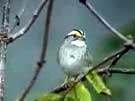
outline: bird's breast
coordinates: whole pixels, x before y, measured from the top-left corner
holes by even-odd
[[[83,60],[81,60],[84,53],[82,50],[84,49],[80,49],[68,48],[64,48],[62,54],[64,54],[60,57],[62,57],[61,60],[61,65],[62,63],[63,67],[70,68],[75,68],[80,67],[81,63],[82,65],[81,61]]]

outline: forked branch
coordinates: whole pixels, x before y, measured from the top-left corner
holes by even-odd
[[[18,101],[24,101],[25,98],[28,94],[34,85],[38,77],[41,70],[42,69],[45,62],[44,57],[45,59],[47,48],[48,43],[49,29],[50,23],[52,11],[53,4],[54,0],[50,0],[49,3],[47,11],[47,15],[46,19],[45,28],[43,40],[43,43],[40,57],[38,62],[37,65],[35,72],[32,78],[22,93],[18,99]]]
[[[12,34],[9,38],[9,43],[13,42],[14,41],[25,34],[31,27],[35,21],[38,17],[40,13],[44,7],[44,4],[45,6],[48,0],[42,0],[38,7],[34,12],[33,15],[26,25],[24,27],[14,34]]]
[[[10,29],[9,26],[9,21],[10,7],[10,0],[4,0],[6,1],[3,8],[3,10],[2,14],[3,12],[2,21],[0,33],[0,101],[4,101],[5,99],[5,92],[4,88],[5,76],[5,72],[6,58],[7,47],[7,43],[6,39],[7,41],[7,36]]]

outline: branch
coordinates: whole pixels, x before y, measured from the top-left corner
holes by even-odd
[[[132,47],[132,48],[135,52],[135,45],[133,41],[133,40],[126,38],[123,34],[118,31],[107,22],[95,9],[91,4],[91,3],[88,2],[88,0],[78,0],[83,4],[84,4],[87,9],[88,7],[88,9],[90,12],[91,13],[97,18],[99,22],[100,22],[109,30],[118,37],[124,41],[125,41],[125,42],[128,46]]]
[[[6,0],[6,4],[3,6],[3,10],[2,23],[2,31],[0,32],[5,33],[7,34],[10,30],[9,27],[9,22],[10,8],[10,0]]]
[[[35,21],[38,17],[44,6],[44,4],[45,6],[48,0],[42,0],[40,4],[39,3],[39,7],[34,11],[36,12],[34,12],[32,17],[24,27],[19,31],[9,37],[9,43],[13,42],[14,41],[25,34],[31,27]]]
[[[125,47],[120,49],[120,50],[118,50],[118,51],[107,57],[103,59],[105,59],[100,62],[100,63],[98,63],[97,65],[93,66],[93,68],[89,69],[88,73],[77,79],[77,80],[75,80],[73,85],[68,86],[69,84],[67,83],[54,89],[52,92],[54,92],[54,93],[59,93],[68,89],[72,89],[75,85],[84,78],[85,78],[85,77],[87,74],[90,73],[92,70],[94,70],[102,66],[102,65],[106,64],[108,61],[113,60],[113,59],[122,53],[123,53],[124,51],[127,50],[127,48],[130,48],[130,47]],[[126,51],[127,53],[128,51]],[[128,49],[129,50],[129,49]]]
[[[106,71],[112,74],[112,73],[125,74],[135,74],[135,69],[131,69],[123,68],[101,68],[103,69],[99,69],[96,71],[100,74],[106,73]]]
[[[128,42],[128,39],[121,33],[114,28],[101,16],[95,9],[91,4],[91,3],[87,1],[89,0],[79,0],[81,3],[85,5],[88,9],[99,21],[100,22],[109,30],[112,32],[121,39],[126,42]]]
[[[95,65],[92,69],[90,69],[88,73],[92,72],[91,71],[96,69],[103,65],[109,61],[114,59],[120,55],[120,54],[125,53],[123,55],[127,52],[129,52],[127,51],[131,48],[129,47],[126,47],[122,48],[117,51],[111,55],[107,57],[105,57],[103,61],[102,60],[99,64]]]
[[[4,92],[4,87],[5,75],[3,74],[5,74],[4,70],[5,70],[6,59],[6,55],[7,47],[6,43],[0,40],[0,101],[4,101],[5,99],[4,100],[5,95],[4,94],[5,90]]]
[[[130,46],[128,49],[128,47],[126,48],[118,55],[114,58],[112,62],[107,68],[109,68],[115,66],[119,59],[124,55],[130,50]]]
[[[2,28],[0,32],[0,101],[4,101],[5,100],[4,96],[5,98],[4,92],[5,94],[4,88],[5,74],[4,75],[5,71],[4,72],[5,68],[6,60],[7,44],[7,40],[6,42],[7,38],[7,35],[10,29],[9,28],[9,21],[10,7],[10,0],[6,0],[6,4],[5,2],[3,9],[2,24]]]
[[[34,74],[32,78],[27,86],[24,90],[20,97],[19,97],[18,101],[24,101],[25,98],[28,94],[34,85],[37,79],[37,77],[38,77],[41,70],[42,69],[45,62],[44,57],[45,59],[47,48],[48,42],[49,30],[51,17],[53,4],[54,0],[50,0],[49,3],[47,13],[46,22],[45,27],[45,31],[43,39],[43,43],[40,57],[39,62],[38,61],[37,66]]]

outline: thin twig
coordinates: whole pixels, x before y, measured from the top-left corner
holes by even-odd
[[[2,24],[2,31],[0,32],[5,33],[7,34],[10,30],[9,27],[9,22],[10,8],[10,0],[6,0],[6,2],[4,6],[3,7],[3,11]]]
[[[101,16],[95,9],[91,4],[92,3],[88,2],[88,0],[79,0],[81,3],[85,5],[88,9],[99,21],[100,22],[108,29],[121,39],[124,41],[128,42],[128,39],[121,33],[114,28]]]
[[[50,0],[49,3],[47,13],[46,22],[45,27],[45,31],[43,39],[43,43],[40,57],[39,62],[38,61],[37,66],[34,74],[32,78],[27,86],[19,98],[18,101],[24,101],[25,98],[28,94],[32,88],[36,81],[38,76],[39,76],[39,74],[41,70],[42,69],[45,62],[44,57],[45,59],[47,49],[48,41],[49,29],[51,17],[53,4],[53,0]]]
[[[90,69],[88,73],[90,73],[93,70],[97,69],[99,67],[103,65],[109,61],[112,60],[115,58],[120,54],[126,51],[125,50],[127,50],[127,48],[124,47],[124,48],[122,48],[117,51],[111,55],[105,58],[104,58],[104,60],[100,62],[99,64],[96,65],[92,69]],[[129,49],[128,50],[129,50]],[[127,51],[126,52],[127,52]]]
[[[131,49],[127,47],[128,48],[124,48],[126,49],[124,50],[118,55],[117,55],[109,66],[108,68],[113,67],[114,67],[120,58]]]
[[[25,34],[31,27],[35,21],[38,17],[44,6],[44,4],[45,6],[48,0],[42,0],[40,4],[39,3],[39,7],[34,11],[36,12],[34,12],[32,17],[24,27],[20,30],[14,34],[9,37],[9,42],[12,42]]]
[[[112,73],[125,74],[135,74],[135,69],[123,68],[103,68],[101,69],[97,69],[97,72],[100,74],[102,74],[106,72],[106,71],[112,74]]]

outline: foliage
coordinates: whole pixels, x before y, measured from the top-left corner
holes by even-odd
[[[111,96],[111,92],[110,89],[107,88],[102,79],[101,76],[100,76],[94,71],[90,73],[86,76],[87,79],[92,85],[96,91],[96,92],[100,94],[103,93],[104,93]]]
[[[50,93],[46,94],[40,98],[39,98],[35,101],[61,101],[61,99],[64,99],[64,101],[92,101],[91,95],[89,90],[86,88],[82,82],[80,82],[73,88],[72,89],[72,90],[65,95],[64,96],[61,94]],[[111,93],[110,89],[107,88],[102,79],[94,70],[93,72],[89,73],[86,77],[89,82],[94,88],[97,92],[99,94],[103,93],[107,95],[111,96]]]
[[[34,101],[62,101],[60,100],[64,99],[64,101],[92,101],[91,98],[90,92],[88,90],[81,81],[80,83],[78,83],[70,92],[69,91],[67,95],[63,96],[62,94],[58,94],[50,93],[46,94],[40,98],[39,98],[36,100]]]
[[[91,98],[90,92],[88,90],[84,85],[84,84],[80,82],[81,83],[79,83],[68,93],[66,97],[72,97],[76,100],[73,101],[92,101]],[[65,100],[68,101],[70,100]]]

